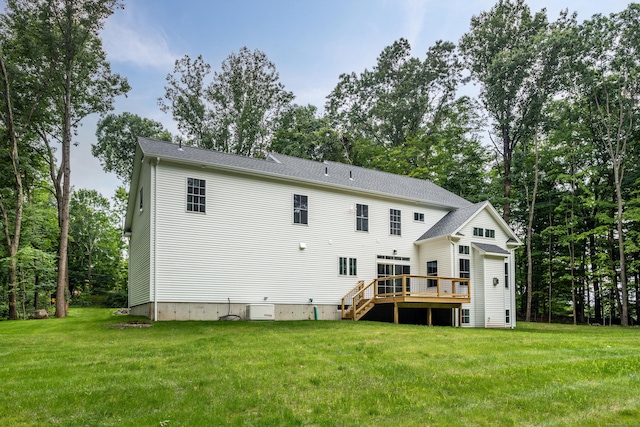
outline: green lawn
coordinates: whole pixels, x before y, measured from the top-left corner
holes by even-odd
[[[0,426],[261,426],[284,425],[299,426],[548,425],[640,425],[640,328],[570,326],[520,323],[516,330],[478,330],[362,322],[162,322],[147,328],[119,328],[112,325],[137,319],[112,315],[112,309],[72,309],[68,318],[37,321],[0,322]]]

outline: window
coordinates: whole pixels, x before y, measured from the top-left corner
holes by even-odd
[[[466,255],[470,254],[470,247],[467,245],[459,245],[459,254],[463,254]]]
[[[140,188],[139,197],[139,211],[141,212],[143,211],[144,201],[143,192],[143,188]]]
[[[485,232],[485,237],[494,238],[495,238],[495,230],[491,229],[486,229]]]
[[[428,261],[426,265],[427,271],[427,276],[437,276],[438,272],[437,261]],[[427,282],[427,286],[430,287],[436,287],[437,285],[437,280],[433,279],[428,279]]]
[[[414,221],[424,223],[424,213],[414,212]]]
[[[353,276],[357,276],[357,259],[355,258],[339,257],[339,275],[347,276],[345,275]]]
[[[510,264],[506,263],[504,265],[504,276],[505,288],[509,288],[509,265]]]
[[[390,234],[393,235],[401,235],[401,211],[399,210],[394,209],[390,209]]]
[[[308,198],[306,195],[302,195],[294,194],[293,205],[293,212],[294,218],[293,222],[296,224],[308,224]]]
[[[470,278],[470,260],[465,258],[460,258],[459,261],[459,277],[462,278]]]
[[[368,205],[360,204],[356,204],[356,231],[368,231]]]
[[[462,309],[462,324],[469,324],[470,322],[470,310],[468,309]]]
[[[508,324],[510,324],[510,310],[507,309],[505,312],[505,322]]]
[[[187,211],[205,213],[205,180],[201,179],[193,178],[187,178]]]
[[[482,236],[484,235],[484,231],[483,228],[479,228],[475,227],[473,229],[473,235],[476,236]]]

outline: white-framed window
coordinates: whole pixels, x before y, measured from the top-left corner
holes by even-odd
[[[294,224],[299,224],[308,225],[308,196],[304,195],[294,194],[293,197],[293,220]]]
[[[505,263],[504,266],[504,276],[505,288],[509,288],[509,263]]]
[[[426,266],[427,276],[438,276],[438,264],[437,260],[433,261],[427,261]],[[427,286],[430,287],[436,287],[437,285],[437,280],[433,279],[427,279]]]
[[[470,309],[462,309],[462,324],[470,324]]]
[[[141,187],[139,193],[139,211],[141,212],[143,211],[144,203],[144,194],[143,187]]]
[[[458,246],[459,250],[459,254],[468,255],[470,254],[470,246],[466,245],[460,245]]]
[[[416,212],[414,212],[414,221],[417,222],[424,223],[425,219],[425,217],[424,213]]]
[[[401,211],[396,209],[390,209],[390,234],[393,235],[401,235]]]
[[[510,310],[507,309],[505,312],[505,322],[508,324],[510,324]]]
[[[485,229],[485,237],[491,238],[495,238],[495,230],[493,229]]]
[[[478,236],[483,237],[484,235],[484,229],[482,228],[474,227],[473,230],[473,234],[474,236]]]
[[[364,204],[356,204],[356,231],[363,231],[368,232],[368,205]]]
[[[206,195],[205,180],[196,178],[187,178],[187,200],[186,207],[187,211],[194,212],[205,213],[206,199],[205,200]]]
[[[357,276],[357,258],[339,257],[339,275],[344,276]]]
[[[459,277],[462,278],[470,278],[470,260],[466,258],[460,258],[459,261]]]

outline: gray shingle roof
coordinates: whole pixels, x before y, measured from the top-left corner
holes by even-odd
[[[420,241],[428,239],[452,234],[457,230],[478,211],[485,206],[486,202],[482,202],[473,204],[448,213],[439,221],[426,232],[415,241]]]
[[[494,244],[488,244],[484,243],[472,242],[472,244],[485,252],[493,253],[502,254],[508,255],[510,253],[508,251]]]
[[[426,180],[397,175],[334,162],[317,162],[274,153],[270,154],[269,160],[263,160],[198,148],[183,146],[180,151],[177,144],[143,138],[138,138],[142,153],[146,156],[158,157],[186,163],[232,169],[287,178],[331,186],[376,193],[422,202],[451,209],[466,208],[472,203]]]

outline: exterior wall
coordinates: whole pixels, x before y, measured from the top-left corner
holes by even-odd
[[[485,281],[484,285],[485,299],[485,316],[486,320],[485,327],[507,327],[505,320],[505,300],[508,298],[510,289],[504,288],[504,258],[500,257],[484,256],[485,270]],[[499,282],[496,286],[493,283],[493,278],[498,278]]]
[[[452,255],[453,247],[452,243],[443,237],[420,245],[419,250],[419,268],[416,273],[420,275],[427,275],[426,264],[430,261],[438,261],[438,275],[444,277],[457,277],[457,273],[454,273]]]
[[[148,164],[144,164],[141,170],[138,188],[129,190],[136,192],[136,203],[132,223],[132,235],[130,241],[129,252],[130,256],[129,263],[129,306],[132,307],[149,302],[151,299],[150,288],[151,290],[151,268],[150,264],[151,254],[151,230],[150,230],[152,206],[152,193],[150,183],[150,169]],[[141,187],[143,190],[143,207],[142,211],[139,210],[140,192]]]
[[[188,168],[162,161],[157,167],[157,283],[158,301],[165,303],[219,303],[224,305],[223,315],[227,311],[226,304],[268,303],[310,307],[310,301],[319,306],[334,306],[336,312],[342,296],[360,280],[369,281],[377,276],[377,255],[409,257],[412,273],[424,268],[418,258],[418,250],[413,241],[445,215],[446,211],[411,203],[295,183],[234,174],[200,168]],[[206,179],[206,214],[186,212],[186,177]],[[308,225],[293,224],[293,194],[308,195]],[[355,203],[367,204],[369,208],[369,232],[355,231]],[[340,256],[357,258],[357,276],[339,276],[337,260]],[[402,210],[402,236],[389,235],[389,212],[390,208]],[[425,213],[425,223],[414,222],[413,212]]]
[[[475,249],[471,247],[471,273],[472,277],[471,288],[471,304],[463,304],[463,308],[468,308],[470,311],[470,322],[469,326],[474,327],[485,327],[485,274],[484,257]]]

